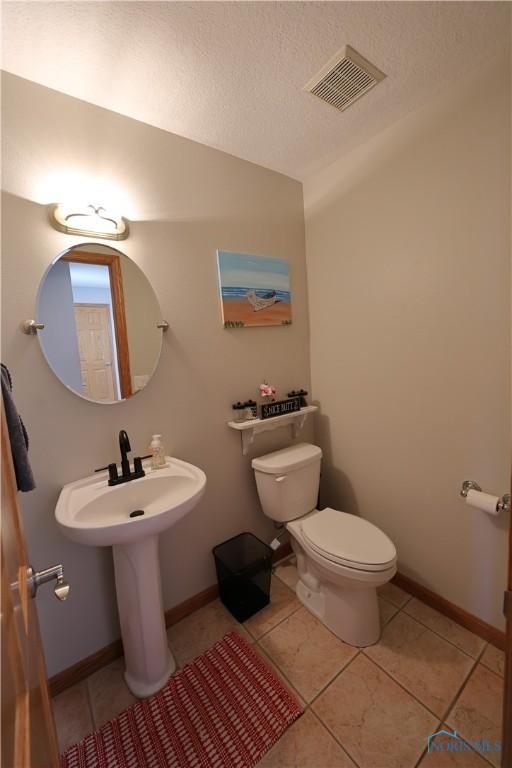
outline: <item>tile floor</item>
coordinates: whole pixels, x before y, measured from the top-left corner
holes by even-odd
[[[217,600],[168,629],[169,642],[180,668],[235,627],[255,648],[305,707],[305,714],[291,727],[259,764],[262,768],[485,768],[499,765],[499,751],[426,752],[426,735],[445,728],[472,742],[486,739],[492,746],[500,737],[504,657],[503,653],[391,583],[382,588],[379,598],[383,631],[379,644],[361,650],[344,644],[320,623],[298,601],[294,592],[297,576],[293,557],[275,567],[270,605],[246,622],[242,628]],[[122,678],[123,662],[121,658],[56,697],[53,702],[60,746],[62,750],[116,715],[134,700]]]

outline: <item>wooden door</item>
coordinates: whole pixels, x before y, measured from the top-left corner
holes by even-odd
[[[507,592],[505,593],[504,610],[506,621],[505,668],[504,685],[504,698],[502,732],[502,768],[512,768],[512,513],[509,523],[509,552]]]
[[[10,448],[2,405],[1,445],[2,459],[2,484],[1,493],[2,509],[1,546],[1,663],[1,744],[2,768],[55,768],[58,764],[58,751],[53,718],[46,680],[46,672],[35,605],[28,592],[27,583],[27,557],[19,508]]]
[[[115,358],[111,327],[110,312],[109,306],[105,304],[90,304],[76,303],[74,307],[82,380],[85,395],[96,401],[111,401],[117,399],[113,367]]]

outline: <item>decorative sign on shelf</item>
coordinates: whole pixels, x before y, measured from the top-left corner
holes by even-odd
[[[264,404],[261,407],[261,419],[263,420],[278,416],[284,415],[290,413],[300,411],[300,397],[293,397],[288,399]]]

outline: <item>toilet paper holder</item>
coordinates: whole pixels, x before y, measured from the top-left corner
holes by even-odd
[[[479,492],[483,491],[482,490],[481,486],[473,480],[466,480],[462,483],[462,487],[460,491],[460,497],[466,498],[469,490],[474,490]],[[497,508],[496,508],[498,512],[508,512],[511,507],[511,493],[506,493],[501,496],[497,504]]]

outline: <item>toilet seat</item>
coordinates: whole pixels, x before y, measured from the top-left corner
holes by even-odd
[[[377,527],[368,521],[354,515],[327,508],[313,512],[298,522],[304,540],[315,553],[332,562],[354,569],[365,571],[383,571],[393,566],[396,560],[396,550],[391,540]]]

